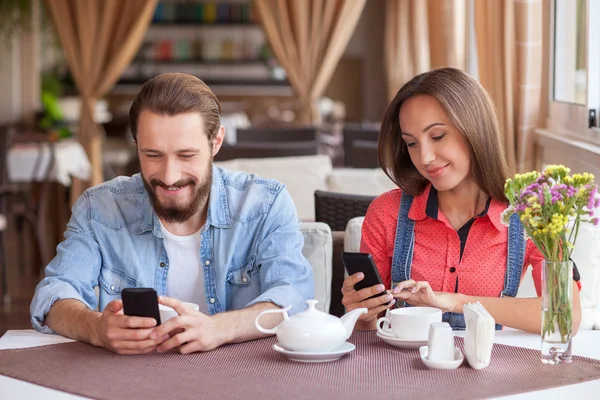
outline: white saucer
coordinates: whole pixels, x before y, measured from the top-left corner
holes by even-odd
[[[273,345],[273,349],[293,361],[302,362],[328,362],[337,360],[346,354],[354,350],[355,350],[355,345],[346,341],[343,345],[334,350],[327,352],[300,352],[288,350],[277,343]]]
[[[422,346],[426,346],[428,342],[426,338],[426,340],[420,341],[401,339],[394,336],[388,335],[383,334],[378,331],[376,335],[389,345],[400,348],[407,349],[418,349]]]
[[[424,364],[429,368],[434,369],[438,369],[449,370],[458,368],[464,361],[464,357],[462,351],[457,347],[454,348],[454,353],[455,359],[452,361],[432,361],[428,359],[428,346],[423,346],[419,348],[420,356]]]

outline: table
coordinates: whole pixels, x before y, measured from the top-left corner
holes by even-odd
[[[54,400],[65,399],[80,399],[83,398],[3,376],[0,376],[0,390],[3,399],[41,398]],[[566,398],[589,399],[596,398],[600,390],[600,380],[595,380],[573,385],[503,397],[502,399],[562,399]],[[56,343],[62,343],[71,340],[58,336],[45,335],[29,330],[9,331],[0,339],[0,349],[31,347]],[[574,339],[573,347],[575,354],[600,360],[600,348],[597,344],[600,339],[600,331],[580,331]],[[539,335],[531,334],[515,330],[507,330],[496,333],[496,343],[529,348],[538,349],[540,342]],[[460,332],[456,336],[463,336]]]
[[[7,164],[9,179],[13,182],[29,182],[33,180],[41,180],[51,160],[51,151],[49,147],[46,143],[19,143],[12,146],[8,153]],[[72,177],[87,181],[91,175],[91,164],[82,145],[74,139],[65,139],[54,143],[54,154],[55,160],[49,172],[48,179],[62,184],[67,187],[71,185]],[[37,176],[34,177],[34,171],[38,158],[40,163],[37,169]]]
[[[91,173],[91,165],[82,145],[73,138],[50,142],[45,134],[25,134],[16,134],[7,155],[7,172],[10,183],[19,183],[42,182],[37,200],[32,204],[40,226],[34,229],[41,229],[40,237],[44,238],[40,255],[43,266],[53,257],[56,246],[62,239],[66,223],[69,217],[69,209],[83,191],[82,181],[90,180]],[[65,188],[70,188],[71,196],[67,205],[67,193]]]

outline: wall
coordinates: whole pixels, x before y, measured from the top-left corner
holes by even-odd
[[[592,173],[597,177],[600,177],[600,146],[589,142],[584,141],[571,137],[562,136],[548,130],[540,129],[536,131],[537,135],[536,142],[536,168],[540,169],[547,164],[562,164],[571,168],[572,173],[581,173],[585,172]]]

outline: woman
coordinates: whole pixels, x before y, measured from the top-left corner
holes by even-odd
[[[541,298],[515,298],[523,272],[531,265],[538,296],[541,289],[541,270],[543,257],[531,241],[525,241],[522,226],[517,218],[511,219],[510,228],[501,223],[501,214],[509,205],[502,189],[509,173],[501,143],[497,119],[491,100],[479,83],[462,71],[451,68],[442,68],[418,75],[402,87],[388,108],[383,120],[379,140],[379,162],[384,171],[400,188],[383,194],[373,201],[365,217],[362,231],[361,252],[372,254],[384,284],[355,291],[353,286],[363,278],[361,273],[349,276],[343,284],[343,303],[348,311],[362,306],[370,309],[357,324],[357,329],[376,329],[376,319],[396,302],[416,306],[432,306],[442,309],[445,320],[455,329],[464,329],[463,305],[479,301],[495,319],[500,329],[502,325],[537,333],[541,330]],[[574,290],[573,331],[577,331],[582,316],[578,290]],[[387,295],[369,298],[387,289]]]

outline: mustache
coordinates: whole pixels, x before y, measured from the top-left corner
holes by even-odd
[[[163,182],[159,180],[155,179],[151,179],[150,182],[149,182],[152,188],[160,187],[164,189],[175,188],[179,189],[184,187],[188,185],[193,185],[195,184],[193,180],[192,179],[180,180],[170,185],[167,185]]]

